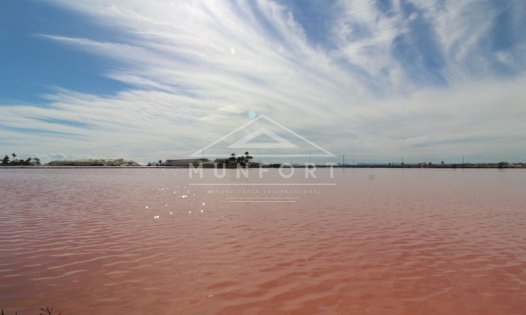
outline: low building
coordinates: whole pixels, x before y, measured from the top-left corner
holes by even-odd
[[[217,166],[215,167],[223,168],[221,167],[226,167],[228,165],[229,161],[229,159],[219,158],[217,159],[215,159],[214,164]]]
[[[48,166],[138,166],[139,164],[133,161],[129,161],[122,159],[84,159],[82,160],[57,160],[47,163]]]
[[[195,167],[200,165],[201,164],[209,163],[210,161],[209,159],[205,158],[201,158],[199,159],[177,159],[167,160],[164,162],[164,166],[179,167],[188,167],[193,166]]]

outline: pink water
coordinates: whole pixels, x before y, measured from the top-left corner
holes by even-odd
[[[236,179],[231,169],[224,178],[189,179],[186,170],[162,169],[64,169],[46,170],[0,169],[0,305],[7,313],[36,314],[39,307],[49,305],[66,314],[428,314],[526,314],[526,172],[522,170],[468,170],[334,169],[334,179],[328,176],[329,170],[321,170],[317,179],[303,179],[303,173],[283,181],[273,169],[264,178]]]

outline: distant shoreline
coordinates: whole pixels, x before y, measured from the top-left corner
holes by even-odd
[[[449,165],[427,165],[423,166],[415,165],[399,165],[377,164],[344,165],[315,165],[316,168],[328,168],[332,167],[336,169],[348,169],[371,169],[376,168],[387,169],[526,169],[526,165],[511,165],[507,166],[491,165],[485,163],[483,164]],[[190,169],[190,167],[178,166],[147,166],[143,165],[139,166],[26,166],[19,165],[7,166],[0,165],[0,169]],[[305,168],[308,166],[302,165],[293,165],[289,166],[281,166],[284,168]],[[280,168],[280,166],[274,165],[262,165],[261,168]],[[213,167],[203,167],[203,169],[213,169]],[[228,167],[225,169],[235,169],[237,168]],[[250,168],[258,168],[260,167],[248,167]]]

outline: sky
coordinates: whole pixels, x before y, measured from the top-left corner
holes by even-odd
[[[143,162],[187,157],[256,117],[264,115],[339,157],[365,162],[407,161],[460,162],[463,156],[467,161],[526,161],[526,1],[444,0],[250,1],[86,0],[2,0],[0,4],[0,155],[16,152],[20,157],[37,156],[44,160],[87,158],[123,158]]]

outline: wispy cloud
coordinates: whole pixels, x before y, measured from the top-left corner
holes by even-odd
[[[266,114],[316,142],[322,143],[333,152],[366,159],[391,159],[403,155],[417,159],[452,159],[462,154],[480,159],[526,159],[526,132],[523,122],[526,118],[524,87],[526,83],[524,54],[526,39],[521,30],[526,26],[523,2],[509,2],[504,6],[494,2],[472,1],[452,2],[434,1],[341,1],[328,8],[334,15],[324,45],[319,45],[295,18],[295,12],[278,2],[266,1],[137,1],[111,0],[74,1],[52,0],[51,4],[69,8],[125,35],[114,41],[40,33],[39,38],[99,55],[114,63],[103,75],[130,87],[111,95],[93,95],[58,87],[45,96],[50,106],[38,107],[27,104],[0,106],[0,128],[10,150],[32,150],[37,153],[63,152],[70,154],[128,157],[145,160],[187,155],[246,121],[248,111]],[[500,35],[509,37],[508,42],[499,42]]]

